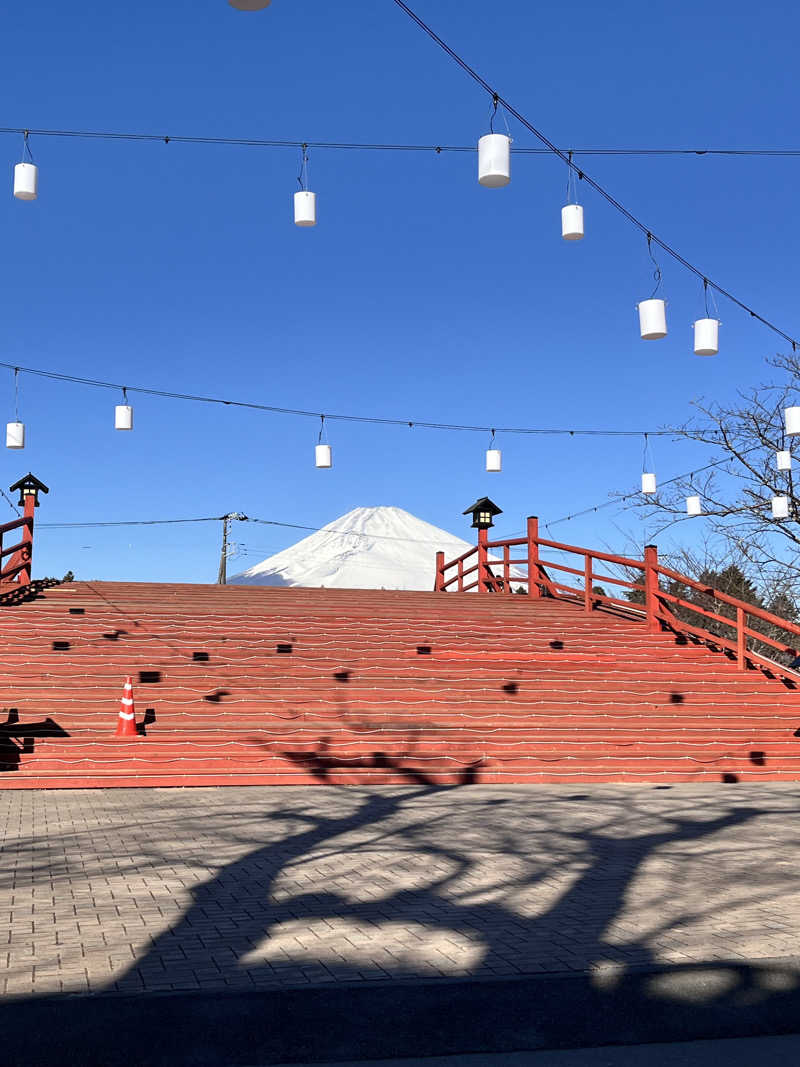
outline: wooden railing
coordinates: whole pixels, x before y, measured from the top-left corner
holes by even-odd
[[[32,546],[33,538],[33,517],[22,517],[18,519],[0,526],[0,595],[18,587],[30,585],[31,579]],[[7,535],[20,530],[17,542],[6,547],[4,543]]]
[[[796,656],[800,648],[800,625],[713,588],[659,564],[656,546],[646,546],[643,561],[540,538],[537,517],[528,517],[526,537],[488,541],[485,531],[479,531],[479,545],[447,563],[443,552],[437,553],[435,591],[477,592],[510,595],[520,586],[532,598],[551,597],[582,605],[588,613],[602,606],[644,621],[648,633],[658,633],[666,629],[718,647],[734,655],[741,671],[750,664],[764,666],[783,676],[797,681],[797,672],[751,646],[758,641],[778,654],[787,653]],[[791,645],[749,625],[754,618],[799,640]],[[704,596],[706,604],[691,601],[661,586],[672,582]],[[633,599],[610,595],[602,588],[607,584],[641,594]],[[687,621],[675,613],[678,608],[698,616],[697,624]],[[601,573],[597,568],[603,563],[617,569],[617,574]],[[719,604],[736,613],[729,616],[713,609]],[[573,583],[557,580],[555,574],[579,579]],[[491,551],[502,552],[502,559],[492,558]],[[726,628],[722,634],[711,629],[711,625]],[[543,549],[552,558],[543,558]]]

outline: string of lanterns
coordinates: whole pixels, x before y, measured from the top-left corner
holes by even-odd
[[[501,110],[507,133],[494,132],[494,120],[499,108],[500,97],[494,94],[489,133],[480,137],[478,143],[478,181],[483,188],[496,189],[507,187],[511,180],[511,137],[505,113]],[[789,340],[795,350],[797,342],[768,322],[730,294],[703,277],[705,316],[694,321],[694,353],[700,356],[718,355],[720,321],[713,290],[722,292],[754,317]],[[662,279],[661,270],[653,255],[652,246],[657,239],[648,230],[646,234],[648,251],[654,266],[655,287],[651,296],[637,305],[641,338],[645,340],[661,339],[667,336],[666,299],[657,295]],[[564,241],[575,242],[585,238],[584,208],[577,199],[577,182],[585,177],[585,173],[574,165],[572,149],[565,156],[561,150],[552,149],[567,160],[568,172],[566,202],[561,210],[561,230]],[[298,177],[299,190],[293,194],[294,224],[301,228],[311,228],[317,225],[317,193],[308,187],[309,143],[301,142],[301,170]],[[23,157],[14,169],[13,196],[20,201],[35,201],[38,197],[38,167],[34,161],[30,143],[30,130],[23,131]],[[677,255],[680,261],[698,274],[697,270]],[[674,254],[662,241],[659,245]],[[709,298],[713,304],[713,313],[709,306]]]

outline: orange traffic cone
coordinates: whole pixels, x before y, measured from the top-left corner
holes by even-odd
[[[125,682],[123,695],[121,699],[119,715],[116,732],[116,737],[132,738],[138,736],[136,727],[134,703],[131,678],[127,677]]]

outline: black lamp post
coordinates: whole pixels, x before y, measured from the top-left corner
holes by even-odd
[[[14,492],[18,490],[20,494],[18,502],[19,506],[24,507],[27,516],[29,507],[31,508],[39,506],[38,496],[40,491],[48,494],[49,490],[48,487],[31,473],[30,473],[10,487],[10,492]]]
[[[493,518],[497,515],[503,513],[501,509],[487,497],[482,497],[462,513],[466,515],[471,514],[473,518],[471,527],[478,530],[478,582],[477,591],[481,593],[495,588],[494,579],[488,566],[488,529],[493,526]]]
[[[497,515],[501,514],[502,510],[487,497],[484,497],[479,499],[462,513],[465,515],[472,514],[473,520],[471,527],[479,530],[487,530],[493,526],[493,518]]]

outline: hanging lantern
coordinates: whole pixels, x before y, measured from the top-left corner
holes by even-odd
[[[782,495],[771,498],[772,517],[778,519],[784,519],[789,517],[789,496]]]
[[[315,464],[317,468],[332,468],[332,450],[330,444],[320,444],[315,445]]]
[[[25,201],[32,201],[37,199],[38,181],[38,168],[35,164],[28,162],[19,162],[14,169],[14,185],[13,194],[15,198]]]
[[[507,186],[510,182],[510,152],[511,138],[503,134],[490,133],[481,137],[478,142],[479,168],[479,183],[483,186],[489,188],[497,188]]]
[[[115,406],[115,430],[124,431],[131,431],[133,428],[133,408],[129,405],[125,404]]]
[[[584,237],[584,230],[583,207],[578,204],[568,204],[563,207],[561,212],[562,222],[562,238],[570,241],[579,240]]]
[[[25,443],[25,427],[23,422],[15,421],[7,424],[6,437],[6,447],[10,449],[24,449]]]
[[[778,471],[789,471],[792,467],[792,458],[790,450],[781,450],[776,453],[777,467]]]
[[[486,450],[486,472],[502,472],[502,454],[500,449],[492,448]]]
[[[694,322],[694,353],[701,356],[712,356],[718,353],[718,342],[719,320],[712,318],[702,318]]]
[[[701,499],[699,495],[694,495],[686,498],[686,503],[687,515],[692,516],[700,516],[702,513]]]
[[[784,413],[785,419],[785,434],[792,435],[800,434],[800,406],[793,406],[785,409]]]
[[[663,299],[653,298],[641,302],[638,306],[641,339],[661,339],[667,335],[666,314],[665,307],[666,303]]]
[[[312,227],[316,225],[316,193],[306,190],[302,190],[294,193],[294,217],[295,225],[302,227]]]
[[[641,490],[643,494],[656,494],[656,474],[651,472],[649,473],[643,473],[641,481]]]

